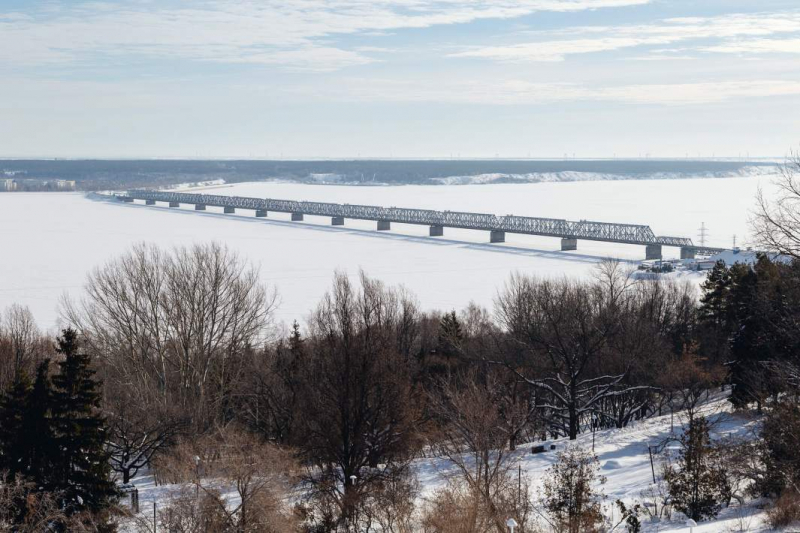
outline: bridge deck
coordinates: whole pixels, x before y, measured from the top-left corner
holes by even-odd
[[[701,254],[716,253],[724,249],[695,246],[690,238],[655,235],[649,226],[643,225],[589,221],[571,221],[560,219],[507,215],[499,216],[491,214],[451,211],[442,211],[419,209],[287,200],[142,190],[132,190],[116,196],[121,199],[132,199],[267,211],[378,221],[514,233],[563,238],[643,245],[657,245],[679,247],[693,250]]]

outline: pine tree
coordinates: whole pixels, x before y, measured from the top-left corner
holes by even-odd
[[[63,495],[63,505],[70,511],[90,510],[97,511],[105,507],[116,495],[115,485],[110,479],[109,456],[105,449],[106,433],[106,423],[98,411],[101,399],[100,384],[94,377],[95,371],[90,368],[91,360],[89,355],[79,349],[77,334],[73,329],[66,329],[58,340],[58,352],[65,357],[59,365],[61,370],[53,379],[52,407],[53,424],[56,434],[57,455],[54,459],[54,489]]]
[[[726,326],[728,319],[729,298],[732,280],[730,272],[723,261],[719,260],[715,265],[708,275],[706,280],[701,285],[703,294],[700,300],[701,304],[699,311],[699,318],[705,322],[712,324],[719,328]]]

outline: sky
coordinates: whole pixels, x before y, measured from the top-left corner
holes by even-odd
[[[791,0],[125,0],[101,2],[0,0],[0,157],[201,158],[502,157],[662,157],[781,156],[800,146],[800,1]]]

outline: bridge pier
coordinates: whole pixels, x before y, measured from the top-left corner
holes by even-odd
[[[658,260],[662,259],[662,245],[656,244],[651,244],[646,246],[646,260]]]
[[[302,221],[304,220],[304,216],[303,213],[291,213],[291,220],[294,221]]]
[[[265,210],[257,209],[255,213],[255,216],[258,217],[267,217],[267,211]]]
[[[680,258],[683,259],[694,259],[696,256],[696,248],[682,247],[680,250]]]
[[[178,208],[180,207],[180,203],[179,202],[175,202],[171,201],[169,203],[169,207],[172,208]]]
[[[235,213],[235,207],[226,206],[225,208],[224,206],[224,213],[228,214],[232,214]]]
[[[336,226],[343,226],[344,224],[344,217],[332,217],[331,221],[331,225]]]
[[[437,225],[432,225],[429,229],[429,236],[434,237],[443,236],[443,226]]]
[[[577,238],[561,238],[561,251],[570,251],[577,250]]]
[[[195,204],[195,210],[198,211],[205,211],[206,209],[206,205],[204,204]]]
[[[154,200],[149,199],[145,200],[145,205],[156,205],[156,201]]]
[[[377,231],[387,231],[391,229],[391,226],[390,221],[386,220],[378,220],[377,223]]]
[[[505,231],[499,230],[490,230],[490,243],[505,243]]]

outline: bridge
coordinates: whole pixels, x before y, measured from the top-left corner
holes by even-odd
[[[159,202],[167,203],[171,207],[179,207],[183,204],[195,205],[195,210],[205,210],[207,206],[223,208],[225,213],[235,213],[236,209],[253,210],[256,217],[265,217],[271,212],[290,213],[292,221],[302,221],[305,215],[331,217],[331,225],[343,225],[346,219],[377,221],[377,231],[391,230],[391,223],[428,225],[430,237],[444,236],[444,227],[489,231],[491,243],[505,242],[505,233],[525,234],[561,238],[561,250],[577,250],[577,240],[585,240],[640,245],[646,246],[646,259],[661,259],[663,246],[680,248],[681,259],[693,258],[697,255],[710,255],[720,252],[725,249],[694,245],[690,238],[655,235],[649,226],[642,225],[589,221],[585,220],[571,221],[560,219],[507,215],[499,216],[491,214],[360,205],[230,196],[144,190],[132,190],[114,195],[118,200],[129,203],[140,200],[151,206]]]

